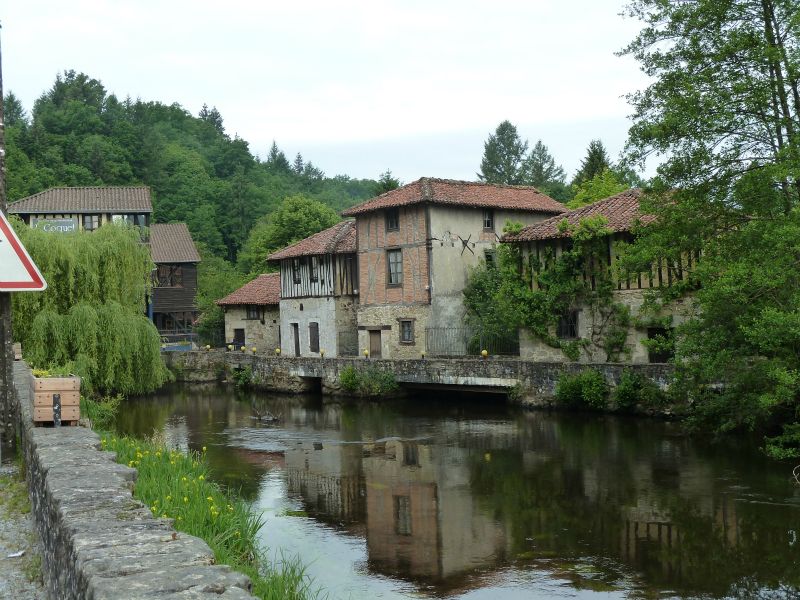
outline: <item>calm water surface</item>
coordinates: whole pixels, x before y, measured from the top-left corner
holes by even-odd
[[[198,450],[205,445],[217,481],[237,489],[265,516],[262,543],[271,551],[300,556],[318,585],[333,598],[632,598],[717,597],[800,598],[800,488],[790,480],[791,465],[775,463],[735,446],[752,446],[743,440],[723,446],[706,446],[682,435],[678,425],[651,420],[530,412],[507,407],[493,397],[421,397],[401,402],[342,405],[323,403],[320,398],[250,394],[238,396],[226,387],[178,387],[158,396],[130,401],[119,416],[119,430],[139,435],[163,431],[170,445]],[[253,408],[282,418],[276,425],[257,421]]]

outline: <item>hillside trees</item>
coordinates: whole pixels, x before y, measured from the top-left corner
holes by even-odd
[[[179,105],[119,98],[107,92],[101,82],[83,73],[67,71],[57,77],[53,85],[35,103],[29,116],[13,93],[5,97],[8,115],[6,123],[8,191],[10,201],[59,185],[149,185],[152,192],[156,222],[186,221],[195,239],[216,255],[234,261],[256,220],[274,209],[284,198],[301,193],[340,210],[371,196],[375,182],[339,176],[330,178],[307,160],[301,170],[295,170],[274,142],[264,163],[254,156],[245,140],[225,133],[223,117],[215,107],[204,105],[196,118]]]
[[[628,5],[628,14],[643,21],[643,30],[622,52],[637,59],[653,84],[628,98],[635,111],[628,148],[631,160],[642,161],[653,154],[665,157],[644,208],[658,217],[657,226],[646,228],[630,259],[635,269],[660,256],[674,261],[684,252],[700,250],[703,256],[691,276],[701,290],[695,296],[699,316],[682,330],[677,349],[680,382],[693,398],[697,421],[717,429],[789,427],[800,418],[800,326],[800,297],[797,293],[800,172],[800,28],[796,2],[788,0],[739,0],[671,3],[658,0],[635,0]],[[790,436],[771,449],[781,455],[800,455],[800,435]]]

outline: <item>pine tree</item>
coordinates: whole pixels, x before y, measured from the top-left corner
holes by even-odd
[[[389,169],[382,173],[378,181],[374,192],[376,196],[398,188],[401,184],[400,180],[393,176],[391,170]]]
[[[606,150],[601,140],[597,139],[591,141],[588,147],[586,156],[582,161],[581,166],[572,182],[573,186],[579,186],[586,181],[593,179],[595,176],[600,175],[607,169],[611,168],[612,165]]]
[[[546,145],[539,139],[522,165],[523,177],[525,184],[534,186],[540,188],[545,188],[549,184],[558,183],[563,184],[565,179],[565,172],[562,166],[556,164]]]
[[[294,161],[293,168],[294,172],[299,175],[303,173],[304,167],[304,162],[302,156],[299,151],[296,156]]]
[[[288,173],[292,171],[291,165],[283,152],[278,147],[275,141],[273,141],[266,162],[266,166],[272,171]]]
[[[528,147],[528,143],[520,138],[516,127],[506,119],[499,124],[494,134],[490,135],[488,139],[484,144],[484,153],[481,163],[480,171],[477,175],[480,180],[489,183],[516,185],[523,185],[523,167]]]

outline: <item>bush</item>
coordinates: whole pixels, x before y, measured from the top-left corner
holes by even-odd
[[[606,409],[609,393],[609,387],[602,373],[594,369],[586,369],[577,374],[573,375],[562,373],[556,386],[555,394],[557,402],[564,406],[574,408],[584,408],[598,410]]]
[[[95,400],[89,397],[82,395],[80,399],[80,405],[81,415],[89,419],[93,429],[101,429],[106,430],[112,427],[115,421],[119,406],[123,399],[123,395],[107,396]]]
[[[373,397],[384,395],[395,391],[400,388],[392,372],[382,370],[376,367],[370,367],[359,370],[352,366],[347,366],[339,372],[339,382],[343,390],[360,396]]]
[[[652,381],[639,373],[626,369],[622,374],[618,383],[612,394],[612,402],[621,410],[631,410],[639,406],[643,408],[656,408],[664,405],[667,398],[665,393]]]

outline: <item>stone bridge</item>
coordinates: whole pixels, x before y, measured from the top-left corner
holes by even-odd
[[[431,358],[408,360],[381,360],[361,358],[300,358],[215,350],[164,353],[165,361],[179,381],[198,382],[223,380],[233,371],[251,367],[255,385],[266,390],[288,392],[319,391],[327,395],[346,395],[339,383],[339,372],[349,365],[357,369],[374,368],[391,372],[402,388],[422,388],[499,393],[529,405],[548,405],[553,397],[556,383],[563,372],[576,373],[587,368],[594,368],[603,373],[610,385],[615,386],[625,368],[635,370],[665,388],[672,381],[673,367],[667,364],[623,364],[601,363],[595,364],[544,362],[535,362],[506,358]]]

